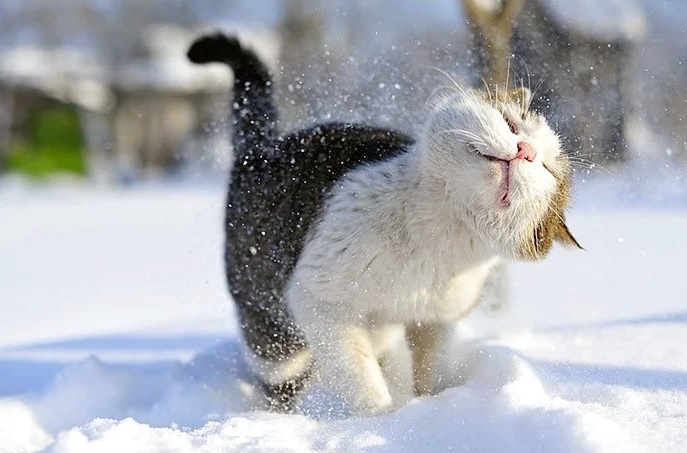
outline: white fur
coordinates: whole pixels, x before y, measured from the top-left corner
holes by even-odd
[[[458,92],[433,103],[425,130],[415,149],[390,161],[358,168],[342,179],[328,201],[320,222],[309,235],[287,290],[287,301],[312,350],[321,378],[345,399],[353,411],[361,413],[373,413],[392,408],[395,404],[377,358],[390,348],[380,346],[386,336],[374,334],[388,325],[429,324],[433,335],[450,330],[453,323],[468,313],[476,303],[486,277],[501,256],[516,257],[522,238],[544,214],[555,189],[555,179],[541,164],[555,165],[556,154],[560,152],[557,137],[539,117],[532,117],[519,125],[521,132],[517,136],[511,132],[501,113],[487,101],[470,93]],[[527,140],[538,151],[534,162],[520,161],[511,163],[512,181],[509,206],[498,205],[498,192],[504,176],[502,166],[474,152],[467,142],[484,154],[506,159],[515,156],[518,141]],[[420,344],[433,348],[418,355],[429,364],[439,345],[430,338],[421,338]],[[415,385],[427,390],[433,388],[426,373],[419,373],[422,383]],[[518,114],[518,105],[505,105],[511,114]]]

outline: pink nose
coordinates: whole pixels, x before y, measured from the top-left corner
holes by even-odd
[[[529,143],[521,141],[517,143],[517,151],[516,155],[514,159],[524,159],[530,162],[533,162],[536,156],[536,151]]]

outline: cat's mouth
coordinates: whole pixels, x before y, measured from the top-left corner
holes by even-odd
[[[490,161],[497,161],[508,162],[507,160],[501,159],[497,157],[482,153],[476,146],[471,143],[468,143],[468,148],[473,152],[481,157],[486,159]]]
[[[470,150],[486,160],[498,163],[501,170],[502,178],[498,190],[497,202],[499,206],[506,208],[510,206],[511,202],[509,195],[511,183],[510,165],[512,161],[503,159],[483,153],[473,144],[467,144]]]

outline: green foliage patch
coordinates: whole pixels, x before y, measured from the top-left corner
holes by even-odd
[[[27,128],[24,139],[12,145],[7,158],[7,169],[25,174],[37,178],[43,178],[53,173],[71,173],[84,176],[86,169],[83,140],[77,112],[68,106],[58,106],[32,112],[27,122]]]

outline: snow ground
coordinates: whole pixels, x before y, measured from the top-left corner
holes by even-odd
[[[639,178],[628,170],[620,177],[593,177],[578,186],[569,225],[587,251],[556,249],[549,260],[536,264],[514,264],[511,269],[511,305],[497,317],[479,311],[467,319],[457,333],[453,352],[444,372],[465,382],[434,397],[419,398],[395,412],[367,419],[336,417],[326,412],[327,395],[314,390],[304,405],[305,415],[277,415],[263,411],[242,360],[233,311],[225,290],[221,264],[221,213],[224,194],[220,183],[141,186],[120,190],[64,185],[39,187],[0,180],[0,452],[183,452],[187,451],[286,452],[399,452],[453,451],[474,452],[686,452],[687,424],[687,282],[684,273],[687,248],[687,195],[676,183],[657,197],[656,182],[684,181],[682,173],[659,174],[653,179]]]

